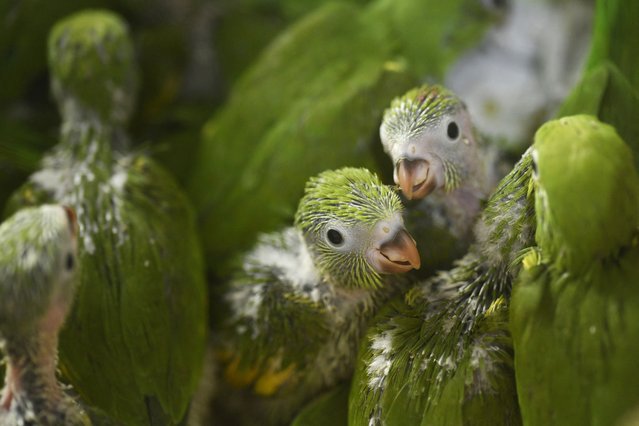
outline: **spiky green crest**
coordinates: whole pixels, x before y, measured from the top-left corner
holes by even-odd
[[[632,153],[613,127],[602,123],[592,116],[578,115],[548,122],[536,132],[533,155],[537,169],[535,174],[537,225],[536,239],[541,248],[556,261],[570,268],[586,267],[594,261],[606,259],[622,247],[630,244],[639,223],[639,179],[634,166]]]
[[[50,34],[48,42],[48,59],[52,77],[52,90],[65,121],[85,119],[93,114],[106,121],[122,124],[128,120],[134,107],[137,84],[137,70],[134,58],[134,52],[126,24],[116,15],[110,12],[97,10],[76,13],[56,24]]]
[[[69,301],[75,284],[74,275],[76,248],[72,227],[63,207],[56,205],[44,205],[39,207],[22,209],[0,225],[0,334],[15,333],[19,334],[21,330],[33,328],[51,303],[55,293],[59,297],[69,295]]]
[[[380,221],[401,214],[403,208],[398,195],[392,188],[382,184],[378,177],[366,169],[360,168],[344,168],[332,171],[325,171],[307,182],[304,195],[299,204],[294,223],[304,234],[315,259],[316,265],[329,282],[339,286],[350,287],[377,288],[382,285],[382,278],[372,267],[365,258],[374,226]],[[342,249],[337,249],[328,241],[327,232],[331,229],[337,229],[348,234],[354,241]]]
[[[382,126],[388,140],[407,141],[410,137],[419,133],[425,128],[439,122],[443,116],[452,113],[464,104],[450,91],[439,85],[422,85],[393,100],[389,108],[385,110]]]

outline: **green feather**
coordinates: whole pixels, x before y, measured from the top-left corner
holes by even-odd
[[[410,137],[418,134],[425,128],[440,120],[444,116],[453,112],[460,106],[461,102],[453,93],[441,86],[435,85],[424,85],[413,89],[401,96],[396,98],[391,102],[390,107],[385,110],[382,125],[383,130],[386,134],[385,138],[389,140],[407,141]]]
[[[96,406],[116,421],[128,424],[176,424],[183,418],[197,383],[204,352],[206,329],[206,292],[201,255],[195,229],[195,218],[188,201],[172,178],[160,167],[145,156],[126,152],[127,137],[123,128],[134,106],[137,70],[133,58],[133,49],[125,24],[113,13],[101,11],[90,11],[74,15],[59,23],[52,31],[49,43],[53,90],[63,119],[60,143],[42,159],[42,169],[32,175],[29,182],[14,195],[10,208],[51,201],[64,203],[73,207],[78,214],[81,273],[77,301],[60,339],[61,370],[86,402]]]
[[[537,231],[536,236],[538,247],[534,258],[522,272],[513,290],[510,319],[516,355],[515,360],[518,392],[524,421],[531,425],[604,425],[615,424],[634,410],[639,402],[639,378],[636,367],[636,354],[639,349],[639,328],[636,321],[639,305],[635,284],[639,282],[637,227],[639,223],[639,180],[630,150],[613,128],[590,116],[572,116],[549,122],[537,132],[534,153],[537,170],[535,181]]]
[[[307,178],[324,170],[346,166],[365,167],[375,170],[380,154],[376,132],[383,110],[397,93],[402,93],[417,83],[417,78],[426,75],[442,78],[446,69],[462,51],[477,44],[495,17],[494,10],[475,0],[460,0],[452,2],[413,0],[378,0],[361,7],[350,4],[324,4],[294,24],[273,41],[237,82],[224,107],[204,126],[201,146],[188,187],[201,221],[205,250],[210,268],[223,276],[228,270],[228,260],[236,253],[251,246],[257,233],[274,230],[286,223],[292,217]]]
[[[322,237],[314,237],[321,234],[330,222],[338,222],[347,226],[362,226],[371,227],[381,220],[390,219],[403,212],[403,207],[398,195],[389,187],[383,185],[377,176],[372,174],[367,169],[343,168],[338,170],[324,172],[317,176],[310,178],[306,186],[305,194],[301,201],[295,217],[295,224],[304,234],[309,235],[313,243],[313,249],[317,254],[317,268],[340,286],[356,288],[358,287],[374,289],[381,287],[383,279],[372,267],[367,260],[364,252],[338,252]]]
[[[295,226],[276,233],[262,235],[253,249],[244,256],[232,281],[227,284],[223,297],[229,310],[221,327],[219,351],[226,356],[226,377],[229,383],[245,390],[226,390],[221,393],[222,404],[240,424],[251,424],[258,421],[273,425],[286,422],[313,397],[348,378],[352,371],[359,340],[368,322],[379,306],[398,290],[402,280],[398,277],[380,274],[372,265],[367,253],[396,238],[396,233],[404,231],[401,215],[402,207],[398,196],[392,188],[384,186],[374,174],[365,169],[343,168],[333,171],[327,171],[309,179],[297,212]],[[330,242],[329,229],[341,231],[342,241]],[[269,381],[273,386],[266,391],[263,385]]]
[[[88,417],[73,399],[64,393],[55,376],[58,335],[72,303],[77,286],[77,248],[75,215],[68,208],[57,205],[45,205],[19,211],[0,225],[0,239],[2,243],[0,250],[0,348],[4,352],[7,369],[0,411],[0,424],[7,425],[29,424],[85,426],[90,424]]]
[[[466,256],[456,262],[455,267],[413,287],[404,300],[395,301],[380,314],[363,343],[350,397],[349,416],[350,424],[423,424],[521,424],[514,390],[513,351],[506,318],[512,281],[519,268],[520,253],[533,243],[534,227],[534,207],[531,189],[532,159],[528,150],[515,167],[502,181],[489,200],[477,227],[477,241]]]

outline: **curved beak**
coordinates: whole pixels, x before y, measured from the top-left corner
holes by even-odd
[[[77,235],[77,217],[74,210],[71,207],[67,206],[62,206],[65,211],[71,231],[72,234],[75,238]]]
[[[402,159],[397,162],[395,172],[396,182],[400,187],[404,195],[408,199],[420,199],[425,197],[433,191],[437,185],[437,181],[435,175],[432,171],[428,161],[421,159],[414,160]]]
[[[374,269],[378,272],[387,274],[408,272],[413,269],[419,269],[421,265],[420,258],[415,242],[408,232],[401,227],[392,238],[381,245],[378,249],[374,249],[371,254],[371,263]]]

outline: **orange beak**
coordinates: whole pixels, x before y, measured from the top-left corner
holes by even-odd
[[[395,273],[404,273],[414,269],[419,269],[421,265],[420,258],[415,242],[410,235],[405,229],[400,229],[392,239],[382,244],[378,249],[373,251],[371,262],[375,270],[380,273],[392,274]]]
[[[62,206],[67,216],[72,235],[75,237],[77,236],[77,217],[74,210],[71,207],[67,206]]]
[[[397,163],[396,167],[397,183],[400,187],[404,195],[408,199],[420,199],[425,197],[433,191],[437,185],[435,174],[431,172],[430,165],[426,160],[420,159],[416,160],[402,159]]]

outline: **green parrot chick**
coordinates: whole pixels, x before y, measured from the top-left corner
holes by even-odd
[[[29,208],[19,211],[0,226],[0,344],[8,358],[5,383],[0,400],[0,424],[7,425],[33,424],[42,425],[85,425],[90,423],[82,410],[71,398],[65,395],[55,377],[58,333],[63,324],[72,303],[76,288],[77,225],[74,212],[69,208],[56,205],[44,205],[37,208]]]
[[[393,177],[407,199],[421,199],[431,194],[434,199],[425,209],[431,209],[433,204],[444,206],[444,215],[448,217],[453,234],[459,237],[470,231],[481,206],[481,201],[486,199],[496,183],[495,166],[495,152],[481,142],[464,103],[454,94],[441,86],[422,85],[393,100],[389,108],[385,111],[380,130],[380,135],[384,149],[393,162]]]
[[[407,199],[422,199],[434,191],[449,192],[462,188],[467,192],[480,198],[485,198],[491,189],[486,174],[483,149],[465,105],[451,92],[440,86],[425,85],[408,92],[392,101],[390,108],[386,110],[380,128],[380,135],[385,152],[391,157],[394,165],[394,179]]]
[[[587,267],[592,261],[607,258],[618,249],[629,244],[637,227],[639,215],[639,196],[636,176],[632,163],[632,152],[619,137],[613,127],[601,123],[595,117],[583,115],[563,118],[549,123],[540,128],[536,136],[535,148],[532,153],[535,166],[534,181],[537,189],[535,202],[538,222],[536,239],[546,256],[566,268],[573,270]]]
[[[519,269],[521,251],[534,244],[534,199],[531,194],[532,159],[529,150],[501,182],[489,200],[475,228],[476,240],[465,255],[456,261],[453,267],[415,285],[404,297],[386,306],[369,329],[363,341],[351,389],[349,403],[349,425],[365,425],[517,425],[521,423],[514,380],[512,343],[507,326],[509,298],[512,282]]]
[[[523,422],[532,425],[617,425],[623,417],[632,416],[639,402],[639,376],[637,372],[637,354],[639,350],[639,291],[639,249],[638,244],[639,206],[639,181],[630,147],[621,139],[614,128],[589,115],[577,115],[554,120],[541,127],[536,134],[533,155],[535,162],[534,185],[537,228],[535,237],[538,247],[524,258],[525,267],[513,289],[510,320],[515,352],[515,369]]]
[[[420,267],[420,258],[413,240],[403,226],[401,199],[392,189],[381,184],[377,177],[365,169],[344,168],[334,171],[327,171],[309,180],[297,211],[294,226],[277,233],[262,236],[256,246],[243,259],[242,269],[228,287],[225,297],[231,312],[226,324],[224,345],[234,358],[226,372],[228,379],[238,385],[252,385],[251,393],[262,395],[259,404],[276,421],[286,421],[305,402],[320,391],[348,377],[352,370],[360,336],[369,318],[375,313],[378,306],[398,288],[392,275]]]
[[[40,168],[13,197],[13,209],[36,204],[54,203],[72,206],[78,217],[78,243],[79,285],[76,300],[67,325],[60,334],[60,370],[86,403],[101,410],[114,421],[125,424],[177,424],[183,419],[199,378],[206,341],[207,305],[206,286],[194,215],[189,202],[171,176],[146,155],[129,152],[126,125],[136,100],[137,68],[127,26],[118,16],[108,11],[91,10],[72,15],[55,25],[49,37],[49,56],[52,89],[62,117],[60,141],[42,160]]]
[[[385,151],[392,159],[394,166],[394,179],[407,199],[417,200],[407,208],[405,220],[408,228],[418,241],[422,242],[420,253],[430,267],[423,272],[431,272],[436,269],[449,267],[452,260],[463,255],[474,238],[473,228],[482,206],[496,183],[498,171],[496,150],[482,143],[474,127],[470,116],[463,102],[454,94],[441,86],[422,85],[393,100],[389,108],[385,112],[380,129],[380,136]]]

